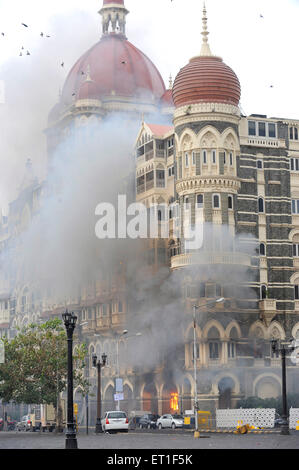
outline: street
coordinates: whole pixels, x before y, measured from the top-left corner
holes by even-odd
[[[78,449],[101,449],[105,450],[114,449],[121,449],[125,450],[136,449],[149,449],[153,452],[158,449],[260,449],[299,449],[299,432],[291,431],[289,436],[283,436],[278,433],[236,435],[231,433],[201,433],[199,439],[194,439],[193,433],[179,430],[174,431],[168,430],[138,431],[131,431],[127,434],[120,433],[114,434],[101,434],[97,435],[90,428],[88,436],[82,430],[77,434]],[[65,445],[65,434],[59,435],[51,433],[11,432],[0,432],[0,449],[64,449]]]

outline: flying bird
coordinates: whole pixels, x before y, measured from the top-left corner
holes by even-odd
[[[62,62],[61,65],[61,67],[64,67],[64,62]]]
[[[29,56],[27,55],[31,55],[29,51],[27,51],[26,55]]]
[[[25,27],[28,28],[28,25],[24,23],[20,23]]]
[[[260,14],[260,18],[264,18],[262,14]]]
[[[0,34],[3,36],[5,36],[5,33],[3,32]]]
[[[43,31],[42,33],[41,31],[40,36],[43,37],[44,35]]]

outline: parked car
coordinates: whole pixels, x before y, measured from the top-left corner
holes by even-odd
[[[128,432],[129,426],[129,421],[126,413],[122,411],[109,411],[107,412],[106,412],[103,419],[102,420],[102,428],[104,432],[115,432],[119,431]]]
[[[275,415],[274,423],[274,427],[278,427],[282,425],[283,424],[283,420],[280,415],[276,412]]]
[[[129,423],[129,429],[135,429],[139,427],[139,422],[141,418],[142,417],[135,417],[137,416],[130,418]]]
[[[30,418],[30,415],[26,415],[22,417],[21,421],[16,424],[16,430],[19,431],[31,431],[32,429],[32,422]]]
[[[4,425],[4,421],[1,417],[0,419],[0,431],[3,431]]]
[[[166,428],[171,428],[173,429],[181,427],[182,429],[184,422],[183,416],[176,414],[173,415],[169,414],[165,414],[160,417],[157,421],[157,425],[159,429]]]
[[[139,428],[141,429],[143,428],[152,429],[150,428],[155,429],[157,426],[157,421],[160,417],[159,415],[153,414],[146,414],[142,416],[139,421]]]

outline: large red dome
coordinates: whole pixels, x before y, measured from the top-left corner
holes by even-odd
[[[148,57],[128,41],[124,35],[111,33],[105,36],[79,59],[70,72],[65,83],[62,93],[62,102],[67,105],[73,101],[74,96],[78,99],[80,94],[82,98],[82,90],[81,86],[86,80],[86,76],[88,73],[93,83],[91,99],[116,96],[133,99],[131,98],[143,99],[147,102],[158,101],[166,91],[163,79],[155,66]],[[88,87],[85,87],[83,95],[85,99],[89,98],[88,93]],[[95,90],[97,90],[97,96],[95,96]]]
[[[240,100],[241,90],[240,83],[237,76],[232,69],[223,62],[221,58],[213,56],[199,56],[190,60],[189,64],[180,70],[175,80],[173,88],[173,99],[176,107],[204,102],[223,103],[238,106]]]

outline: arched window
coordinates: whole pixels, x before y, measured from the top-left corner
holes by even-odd
[[[228,358],[232,359],[236,357],[236,341],[238,337],[238,333],[236,328],[234,326],[231,330],[230,335],[230,339],[228,343],[227,342],[228,354]]]
[[[212,327],[209,331],[208,334],[209,359],[219,359],[220,355],[220,335],[218,330],[216,327]]]
[[[197,197],[197,208],[203,208],[204,201],[203,196],[203,194],[198,194]]]
[[[189,166],[189,157],[187,153],[185,155],[185,165],[187,169]]]
[[[220,207],[220,198],[218,194],[214,194],[213,197],[213,208],[215,209],[219,209]]]
[[[215,164],[216,164],[216,158],[217,154],[216,150],[212,150],[212,163]]]
[[[233,197],[234,196],[230,195],[228,197],[228,209],[233,209]]]
[[[264,200],[263,198],[259,198],[258,201],[258,209],[259,213],[263,213],[264,211]]]
[[[260,256],[266,256],[266,247],[264,243],[261,243],[260,246],[259,253],[260,251]]]
[[[203,155],[203,163],[206,164],[207,162],[207,151],[205,150],[204,149],[202,153]]]
[[[265,285],[261,285],[260,290],[260,299],[263,300],[267,298],[267,286]]]
[[[205,298],[205,283],[201,282],[203,283],[200,283],[199,288],[199,297],[204,298]]]
[[[257,163],[257,168],[259,169],[263,169],[263,161],[262,160],[258,160]]]
[[[292,241],[293,243],[293,256],[295,257],[299,257],[299,234],[295,234],[293,237]]]

